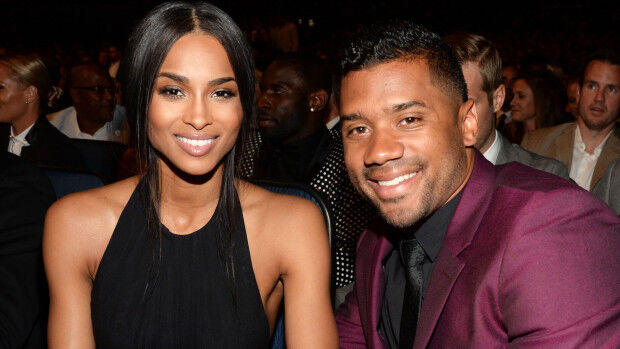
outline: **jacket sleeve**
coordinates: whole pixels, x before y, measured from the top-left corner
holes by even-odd
[[[620,343],[620,275],[618,267],[620,263],[620,220],[606,207],[587,192],[571,190],[561,194],[553,205],[540,205],[522,221],[516,223],[526,228],[509,242],[503,256],[499,280],[499,307],[511,347],[527,348],[544,347],[569,348],[617,348]]]
[[[357,297],[357,291],[355,289],[346,296],[344,303],[336,310],[336,321],[338,328],[340,344],[340,347],[345,349],[354,348],[366,348],[366,343],[361,322]]]

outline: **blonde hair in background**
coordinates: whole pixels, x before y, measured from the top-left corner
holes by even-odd
[[[39,104],[39,111],[41,112],[48,108],[52,107],[54,103],[60,96],[63,92],[58,87],[52,86],[51,78],[45,65],[41,59],[33,55],[4,55],[0,57],[0,64],[7,66],[14,74],[13,79],[26,87],[33,86],[37,89]]]

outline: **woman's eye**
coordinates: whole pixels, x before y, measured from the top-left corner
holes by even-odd
[[[217,98],[231,98],[236,96],[237,95],[233,92],[229,90],[225,89],[222,89],[214,91],[212,95]]]
[[[160,88],[159,93],[162,95],[166,96],[170,98],[179,98],[183,96],[183,92],[181,89],[173,87],[165,87],[161,89]]]

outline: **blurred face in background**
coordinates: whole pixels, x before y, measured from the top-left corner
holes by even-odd
[[[620,65],[613,65],[607,62],[597,61],[592,61],[587,67],[584,73],[583,83],[580,91],[579,110],[583,122],[590,130],[603,130],[613,128],[614,123],[618,120],[620,107]]]
[[[535,103],[533,91],[526,82],[524,79],[517,79],[512,85],[513,98],[511,102],[512,119],[520,122],[524,122],[535,118]]]
[[[15,80],[13,71],[3,64],[0,64],[0,122],[7,123],[11,123],[23,116],[27,110],[27,106],[25,92],[25,88],[22,84]]]
[[[567,88],[567,103],[565,111],[571,114],[576,120],[579,115],[579,105],[580,91],[580,87],[579,83],[575,81],[569,84]]]

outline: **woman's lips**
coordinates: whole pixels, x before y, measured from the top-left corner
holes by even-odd
[[[193,156],[201,156],[207,153],[212,147],[217,138],[218,137],[212,136],[194,136],[184,137],[186,136],[175,135],[176,139],[181,148],[189,154]]]

